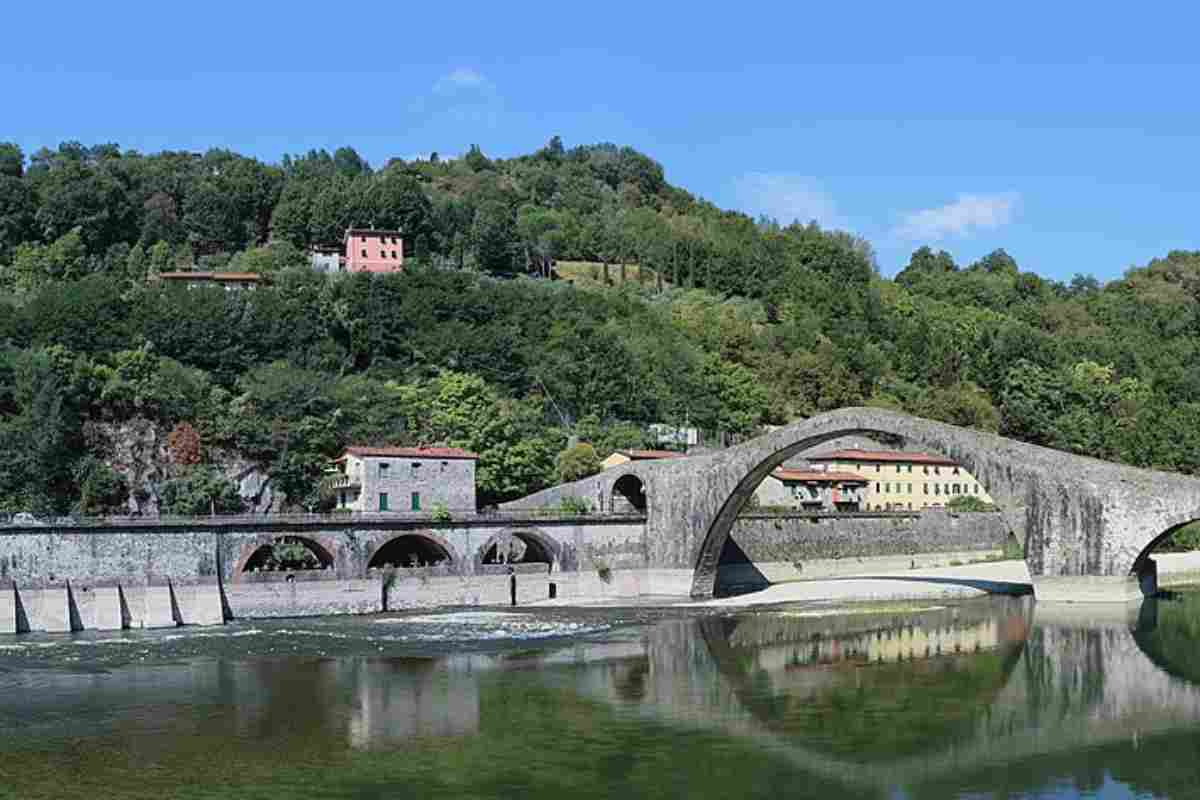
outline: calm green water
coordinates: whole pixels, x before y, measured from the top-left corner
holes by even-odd
[[[1200,593],[1144,605],[1139,613],[1039,609],[1028,599],[994,599],[946,607],[835,616],[810,607],[717,616],[646,611],[529,610],[513,614],[450,611],[419,615],[262,623],[144,633],[0,638],[0,798],[532,798],[1057,798],[1200,798]]]

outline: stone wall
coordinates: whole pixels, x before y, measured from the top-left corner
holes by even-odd
[[[107,532],[52,529],[45,532],[16,534],[0,533],[0,582],[12,581],[23,588],[34,589],[64,587],[67,579],[80,586],[114,587],[119,583],[127,585],[164,584],[169,577],[175,584],[216,583],[218,568],[216,558],[217,534],[211,531],[178,530],[167,533],[148,534],[131,530],[115,530]]]
[[[993,513],[956,514],[928,511],[918,515],[886,518],[823,518],[799,515],[773,516],[748,515],[737,518],[730,536],[752,562],[801,562],[819,559],[855,558],[949,552],[990,551],[1002,549],[1009,534],[1008,526],[1001,515]]]

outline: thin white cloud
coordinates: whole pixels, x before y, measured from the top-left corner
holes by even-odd
[[[954,202],[935,208],[924,209],[904,214],[893,232],[897,237],[913,240],[937,241],[950,237],[967,237],[979,230],[995,229],[1010,223],[1016,217],[1020,197],[1014,192],[993,194],[961,194]]]
[[[734,179],[734,194],[737,205],[747,213],[756,217],[764,215],[785,224],[796,222],[807,223],[815,220],[823,227],[840,227],[844,222],[838,213],[832,196],[815,178],[787,173],[750,172]]]
[[[426,95],[413,98],[408,105],[408,113],[432,119],[444,119],[455,123],[489,127],[495,127],[503,110],[503,100],[493,82],[477,70],[469,67],[459,67],[436,80]]]
[[[489,92],[495,89],[493,84],[484,76],[475,69],[467,67],[460,67],[437,80],[433,87],[433,93],[445,95],[463,91],[482,91]]]

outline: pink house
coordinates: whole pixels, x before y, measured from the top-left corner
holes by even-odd
[[[344,269],[349,272],[366,272],[381,273],[401,271],[403,266],[403,239],[400,231],[350,228],[346,231],[344,241]]]

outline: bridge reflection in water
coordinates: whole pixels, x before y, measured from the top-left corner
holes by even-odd
[[[486,793],[491,784],[462,784],[494,770],[498,787],[526,786],[530,797],[552,796],[549,785],[585,779],[587,769],[618,770],[629,794],[664,792],[691,779],[692,793],[731,796],[719,773],[755,783],[738,796],[768,796],[771,781],[788,780],[786,796],[957,797],[966,792],[1014,796],[1066,783],[1085,791],[1115,780],[1166,797],[1184,797],[1200,780],[1200,593],[1143,605],[1139,612],[1064,606],[1038,608],[1030,598],[995,598],[953,606],[836,616],[790,610],[662,621],[587,639],[514,650],[377,658],[379,626],[324,627],[338,652],[263,657],[268,642],[217,658],[154,666],[126,665],[95,674],[0,668],[0,729],[18,723],[36,734],[70,719],[69,728],[25,750],[0,743],[0,777],[52,772],[80,753],[43,746],[58,736],[96,743],[168,766],[182,776],[224,759],[245,774],[269,773],[271,763],[306,772],[304,780],[344,787],[371,770],[388,769],[388,780],[433,781],[455,774],[453,789]],[[108,781],[111,760],[87,765]],[[657,766],[638,771],[638,758]],[[386,628],[404,632],[400,619]]]
[[[978,790],[1014,784],[1013,768],[1027,792],[1072,775],[1081,787],[1117,778],[1174,796],[1186,785],[1200,785],[1196,748],[1200,743],[1200,594],[1170,601],[1146,601],[1139,610],[1065,606],[1037,609],[1029,597],[887,616],[808,618],[784,612],[659,625],[645,639],[646,655],[605,664],[607,682],[590,678],[588,690],[628,709],[679,724],[749,738],[808,774],[861,791],[924,787],[915,796],[935,796],[939,785],[955,797],[966,779],[978,775]],[[1146,746],[1191,753],[1165,768]]]

